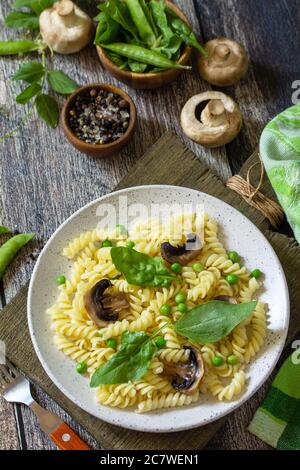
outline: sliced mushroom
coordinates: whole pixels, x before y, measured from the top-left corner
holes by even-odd
[[[165,242],[161,244],[161,254],[164,259],[170,263],[174,263],[177,262],[183,265],[187,264],[187,263],[193,259],[201,252],[202,248],[202,244],[200,238],[195,234],[188,235],[186,244],[177,246],[172,246],[169,242]],[[193,249],[188,249],[187,247],[191,247]]]
[[[113,294],[105,293],[106,289],[113,286],[109,279],[103,279],[98,282],[88,291],[86,293],[84,297],[84,303],[88,314],[97,327],[101,328],[107,326],[111,322],[118,320],[119,312],[124,309],[128,308],[129,304],[124,293]]]
[[[223,93],[214,91],[209,91],[194,96],[187,101],[182,110],[181,115],[181,125],[185,134],[194,141],[207,147],[218,147],[227,144],[236,137],[240,130],[242,123],[242,116],[238,106],[230,97]],[[196,114],[197,106],[205,101],[209,101],[201,114],[201,120],[197,119]]]
[[[216,38],[206,43],[205,46],[208,56],[199,55],[198,62],[198,69],[202,78],[212,84],[218,86],[227,86],[235,84],[247,71],[248,67],[248,59],[244,48],[239,43],[227,38],[222,37],[220,38]]]
[[[194,349],[189,347],[184,348],[190,350],[189,363],[180,363],[172,364],[168,362],[164,361],[164,370],[163,374],[167,376],[172,378],[172,385],[174,389],[188,395],[194,394],[197,390],[200,382],[204,374],[204,365],[202,357],[200,353]]]
[[[216,300],[226,302],[233,304],[237,304],[237,300],[233,297],[225,295],[221,295],[214,298],[214,300]]]

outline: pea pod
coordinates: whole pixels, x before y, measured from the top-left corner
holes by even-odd
[[[24,40],[17,40],[15,41],[0,41],[0,56],[21,54],[29,52],[36,51],[43,49],[43,47],[40,42],[36,41]]]
[[[200,44],[196,37],[194,33],[186,23],[177,16],[173,16],[173,11],[169,18],[169,22],[171,27],[175,34],[181,38],[185,43],[187,45],[195,48],[202,54],[206,57],[208,56],[206,49]],[[170,10],[167,11],[170,12]]]
[[[1,279],[5,271],[13,259],[22,247],[26,245],[35,235],[35,233],[26,233],[24,234],[20,234],[16,235],[11,238],[0,247],[0,279]]]
[[[104,49],[107,49],[122,56],[124,56],[135,61],[155,66],[156,67],[171,69],[171,68],[178,69],[191,69],[191,67],[176,63],[159,53],[136,45],[131,45],[124,43],[114,43],[109,45],[101,44]]]
[[[138,31],[140,37],[147,45],[152,46],[155,42],[156,38],[154,33],[150,25],[138,0],[124,0],[128,8],[133,21]]]

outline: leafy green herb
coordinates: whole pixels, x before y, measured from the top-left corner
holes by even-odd
[[[31,8],[31,5],[33,0],[15,0],[15,1],[12,6],[12,8],[16,10],[20,8]]]
[[[111,250],[111,254],[112,260],[117,270],[121,272],[129,283],[134,285],[149,286],[157,286],[168,287],[172,281],[180,281],[180,279],[169,272],[162,258],[158,257],[154,258],[127,247],[113,247]]]
[[[37,96],[35,103],[37,111],[39,115],[47,124],[53,128],[57,126],[59,117],[59,109],[56,100],[52,97],[46,94],[41,94]]]
[[[34,83],[39,81],[44,76],[45,72],[45,68],[42,63],[36,62],[29,62],[22,65],[13,76],[13,80],[23,80],[27,82],[28,83]]]
[[[155,22],[160,32],[163,36],[165,45],[168,45],[173,37],[174,37],[174,34],[171,28],[169,27],[168,22],[167,16],[165,12],[165,3],[163,2],[159,2],[155,0],[151,0],[149,3],[149,9],[150,7]]]
[[[256,306],[257,302],[255,301],[239,304],[231,304],[227,302],[216,301],[212,301],[199,305],[192,309],[186,312],[182,318],[176,322],[174,327],[177,332],[196,342],[201,344],[217,342],[226,336],[240,323],[247,318],[252,313]]]
[[[98,8],[102,11],[106,12],[114,21],[118,23],[135,38],[135,40],[139,42],[138,32],[132,20],[128,9],[125,3],[123,3],[117,0],[107,0],[106,2],[98,5]]]
[[[42,12],[44,10],[51,7],[57,0],[31,0],[31,9],[38,15],[40,15]]]
[[[132,71],[136,73],[141,73],[145,72],[145,71],[148,66],[148,64],[144,64],[140,62],[135,61],[130,59],[128,59],[128,65],[131,71]]]
[[[40,93],[42,89],[41,85],[37,83],[33,83],[30,85],[22,92],[16,97],[16,102],[23,105],[30,101],[30,99]]]
[[[105,12],[101,12],[96,18],[99,23],[97,27],[96,33],[94,41],[95,44],[108,44],[117,41],[119,37],[120,33],[120,29],[119,24],[115,21]]]
[[[131,332],[127,331],[122,334],[121,341],[121,346],[118,352],[111,357],[108,362],[98,368],[94,373],[91,379],[90,386],[93,387],[97,387],[102,384],[118,384],[138,380],[148,371],[150,362],[154,355],[157,349],[150,336],[144,332]]]
[[[37,15],[35,13],[29,12],[14,11],[9,14],[5,19],[5,25],[10,28],[17,28],[34,29],[38,29],[39,27],[39,19]]]
[[[78,87],[77,83],[66,75],[65,73],[59,70],[48,71],[47,76],[48,82],[52,89],[58,93],[63,94],[69,94],[75,91]]]

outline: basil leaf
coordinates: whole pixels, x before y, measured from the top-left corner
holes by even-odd
[[[156,347],[152,340],[152,337],[144,332],[131,332],[127,331],[122,334],[121,341],[121,346],[118,352],[111,357],[108,362],[98,368],[94,373],[91,379],[90,387],[97,387],[102,384],[118,384],[138,380],[148,371],[150,362],[156,351]]]
[[[0,234],[2,234],[9,233],[10,231],[10,229],[4,226],[1,226],[0,224]]]
[[[40,92],[41,92],[41,85],[37,83],[34,83],[30,85],[19,94],[16,98],[16,102],[20,104],[26,104],[31,98],[35,96]]]
[[[111,254],[112,260],[117,270],[121,272],[129,283],[134,285],[164,287],[168,287],[172,281],[179,281],[179,278],[169,273],[169,272],[162,258],[159,257],[153,258],[143,253],[141,253],[131,248],[123,247],[113,247],[111,250]]]
[[[5,19],[5,24],[7,27],[14,28],[39,29],[39,18],[33,13],[28,12],[24,12],[14,11],[16,12],[11,12]]]
[[[57,0],[31,0],[31,9],[38,15],[40,15],[42,12],[44,10],[51,7]]]
[[[69,94],[76,90],[78,87],[77,83],[66,75],[64,72],[58,70],[48,71],[47,77],[49,84],[54,91],[61,94]]]
[[[31,8],[32,0],[15,0],[15,1],[12,6],[12,9],[17,9],[25,7],[30,8]]]
[[[13,80],[23,80],[29,83],[33,83],[37,82],[43,77],[45,73],[45,69],[43,65],[41,63],[37,62],[29,62],[22,65],[13,76]]]
[[[189,46],[196,48],[204,57],[208,56],[206,49],[199,42],[195,34],[185,22],[180,18],[171,14],[169,17],[169,23],[172,29],[175,33],[178,36]],[[170,10],[167,11],[170,13]]]
[[[59,117],[59,110],[58,105],[54,98],[45,94],[41,94],[37,96],[35,103],[37,111],[39,115],[47,124],[53,128],[57,126]]]
[[[134,61],[130,59],[128,59],[128,65],[131,71],[137,73],[144,73],[148,66],[148,64],[144,64],[140,62]]]
[[[257,302],[255,301],[239,304],[231,304],[227,302],[217,301],[212,301],[200,305],[186,312],[182,318],[175,323],[174,327],[177,332],[190,339],[201,344],[217,342],[226,336],[240,323],[247,318],[252,313],[256,306]]]
[[[116,22],[118,23],[136,39],[134,40],[139,41],[138,33],[136,27],[133,22],[126,4],[116,0],[108,0],[104,3],[99,3],[98,8],[106,13]]]
[[[101,12],[95,19],[100,22],[97,27],[94,44],[108,44],[112,42],[116,42],[119,37],[121,28],[119,24],[115,21],[105,12]]]

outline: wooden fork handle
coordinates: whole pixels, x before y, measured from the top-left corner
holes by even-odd
[[[29,406],[36,415],[39,420],[41,428],[51,439],[56,445],[60,450],[91,450],[89,446],[65,423],[55,414],[41,407],[37,402],[33,401]]]
[[[83,441],[81,439],[67,424],[63,422],[57,429],[50,434],[51,439],[57,446],[61,450],[91,450],[89,446]]]

